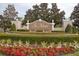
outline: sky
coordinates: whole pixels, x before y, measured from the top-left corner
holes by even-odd
[[[41,4],[39,3],[0,3],[0,14],[3,14],[3,12],[6,8],[8,4],[14,4],[14,5],[16,9],[17,12],[18,10],[18,16],[20,17],[24,17],[24,15],[25,15],[27,10],[31,8],[32,8],[32,6],[36,4]],[[65,16],[66,18],[70,17],[71,14],[73,10],[75,5],[77,5],[77,1],[76,3],[57,3],[57,5],[61,12],[62,11],[64,10],[65,12]],[[50,5],[48,5],[50,9],[51,6],[51,3],[47,3]]]

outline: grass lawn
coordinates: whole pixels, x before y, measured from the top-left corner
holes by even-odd
[[[74,37],[79,35],[75,34],[68,33],[60,32],[43,32],[45,33],[41,32],[12,32],[10,33],[1,33],[0,36],[3,35],[16,36],[16,35],[19,36],[32,36],[30,37],[34,36],[45,37],[43,36],[50,37],[63,37],[70,36],[74,36]]]
[[[35,42],[39,43],[43,41],[45,41],[49,43],[52,42],[56,42],[56,43],[61,41],[62,42],[73,42],[75,40],[79,42],[79,35],[73,34],[69,34],[62,32],[54,32],[48,33],[34,32],[14,32],[12,33],[1,33],[0,35],[0,39],[7,39],[16,40],[14,41],[22,40],[23,42],[28,41],[32,42],[30,43],[35,43]]]

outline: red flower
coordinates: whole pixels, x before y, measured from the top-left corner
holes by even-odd
[[[50,52],[49,53],[48,51],[47,56],[54,56],[54,53]]]

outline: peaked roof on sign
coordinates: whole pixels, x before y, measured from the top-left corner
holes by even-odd
[[[40,19],[32,22],[30,23],[49,23],[47,21]]]

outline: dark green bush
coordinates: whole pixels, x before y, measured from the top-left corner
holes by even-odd
[[[14,24],[12,24],[11,29],[11,31],[16,31],[16,25]]]
[[[29,30],[23,29],[19,29],[16,31],[24,32],[27,31],[25,32],[29,32]]]
[[[72,26],[71,25],[67,25],[66,29],[65,30],[66,33],[72,33]]]
[[[77,30],[75,26],[72,27],[73,33],[77,33]]]

